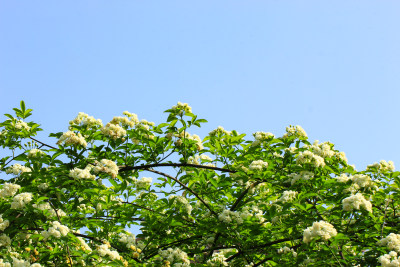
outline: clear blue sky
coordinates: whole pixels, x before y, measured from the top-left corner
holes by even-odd
[[[200,132],[200,137],[220,125],[228,129],[250,134],[256,131],[268,131],[280,135],[288,124],[298,124],[304,127],[311,140],[332,141],[359,169],[382,159],[393,160],[400,170],[399,116],[400,112],[400,1],[339,0],[333,1],[271,1],[207,1],[127,1],[14,1],[0,0],[0,114],[8,113],[23,99],[34,111],[33,119],[42,124],[46,132],[40,136],[45,140],[49,132],[66,131],[68,123],[80,110],[106,122],[127,109],[150,121],[161,122],[166,116],[161,112],[180,101],[188,102],[199,116],[210,121]]]

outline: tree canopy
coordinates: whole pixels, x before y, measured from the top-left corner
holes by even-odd
[[[393,162],[379,161],[360,171],[348,163],[344,152],[338,151],[331,142],[310,142],[305,131],[299,126],[288,126],[284,135],[279,137],[269,132],[257,132],[250,136],[218,127],[202,139],[194,133],[206,120],[197,118],[188,104],[179,103],[166,111],[167,120],[159,125],[139,118],[127,110],[104,125],[101,120],[81,112],[69,123],[69,131],[48,134],[55,142],[47,143],[37,139],[36,134],[42,130],[37,122],[28,121],[32,111],[21,101],[20,107],[14,109],[14,115],[5,114],[6,119],[0,123],[0,144],[3,149],[0,167],[0,266],[266,266],[400,266],[399,203],[399,172],[395,172]]]

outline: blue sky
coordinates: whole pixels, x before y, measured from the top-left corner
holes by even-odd
[[[195,113],[210,122],[197,132],[202,136],[220,125],[228,129],[250,134],[256,131],[269,131],[281,136],[289,124],[300,125],[306,130],[311,140],[330,141],[347,154],[348,160],[360,169],[382,159],[393,160],[400,169],[399,115],[400,85],[400,1],[319,1],[133,1],[0,1],[0,114],[8,112],[22,100],[34,111],[33,119],[42,125],[45,131],[40,137],[43,141],[50,132],[66,131],[68,122],[81,111],[106,121],[126,110],[136,113],[141,118],[160,123],[166,118],[162,112],[180,101],[190,103]]]

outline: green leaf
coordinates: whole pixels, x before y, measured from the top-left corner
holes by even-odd
[[[21,110],[24,114],[25,112],[25,108],[26,110],[25,105],[24,101],[21,101],[20,104]]]

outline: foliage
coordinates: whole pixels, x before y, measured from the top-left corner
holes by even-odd
[[[20,109],[14,109],[16,115],[4,114],[8,118],[1,123],[0,145],[8,155],[0,159],[0,170],[9,179],[0,181],[0,266],[31,266],[238,266],[396,266],[397,254],[400,250],[399,219],[399,172],[394,172],[393,163],[384,161],[370,165],[365,171],[358,171],[348,163],[344,153],[337,151],[332,143],[310,143],[304,130],[298,126],[290,126],[282,137],[275,137],[272,133],[258,132],[249,140],[242,134],[219,127],[203,139],[189,133],[193,127],[200,127],[206,120],[197,118],[188,105],[180,103],[165,112],[169,115],[166,122],[158,125],[140,119],[134,114],[126,112],[104,126],[101,121],[82,113],[69,123],[69,131],[49,134],[56,139],[54,144],[46,144],[34,138],[42,130],[39,124],[27,121],[32,112],[21,102]],[[142,232],[136,236],[129,231],[139,225]]]

